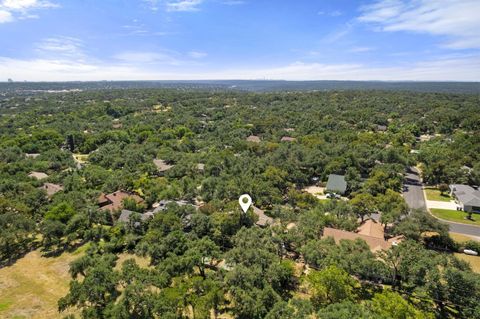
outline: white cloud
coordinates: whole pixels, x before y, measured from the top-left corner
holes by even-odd
[[[13,22],[16,18],[21,19],[25,19],[38,18],[38,16],[30,13],[30,11],[45,8],[53,8],[58,7],[58,5],[48,1],[44,0],[4,0],[0,2],[0,23]]]
[[[74,58],[84,57],[85,55],[83,51],[83,42],[79,39],[72,37],[60,36],[56,37],[47,38],[36,44],[36,51],[42,55],[57,57],[59,56],[63,57]]]
[[[176,1],[168,1],[166,4],[167,11],[197,11],[199,10],[198,6],[204,1],[202,0],[178,0]]]
[[[115,55],[113,58],[125,64],[131,65],[148,64],[155,64],[178,65],[183,63],[171,54],[164,52],[152,52],[130,51],[122,52]]]
[[[349,52],[355,53],[359,53],[373,51],[374,49],[375,48],[367,47],[354,47],[350,49]]]
[[[362,14],[357,20],[366,23],[371,23],[377,26],[383,31],[404,31],[424,33],[440,36],[444,36],[448,39],[444,46],[455,49],[476,48],[480,48],[480,20],[477,15],[480,11],[480,1],[476,0],[410,0],[406,1],[394,0],[378,0],[373,4],[361,7]]]
[[[25,80],[33,81],[98,80],[186,80],[213,79],[256,79],[261,78],[295,80],[380,80],[389,81],[398,80],[431,81],[480,81],[480,57],[470,56],[455,56],[394,67],[377,67],[361,64],[350,63],[344,64],[327,64],[298,62],[282,66],[266,68],[245,68],[210,70],[204,70],[192,65],[185,66],[181,65],[166,68],[165,64],[155,65],[148,62],[160,60],[158,56],[145,55],[131,53],[118,55],[119,61],[108,62],[102,61],[90,62],[67,59],[37,59],[25,60],[0,57],[0,74],[20,81]]]
[[[192,58],[197,59],[205,58],[208,54],[204,52],[196,51],[192,51],[187,54]]]
[[[0,9],[0,23],[4,23],[13,21],[13,17],[11,13],[9,11],[3,10]]]

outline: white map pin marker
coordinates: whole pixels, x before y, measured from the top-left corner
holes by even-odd
[[[248,209],[251,205],[252,204],[252,200],[250,196],[248,194],[244,194],[239,197],[239,203],[241,207],[244,212],[245,213],[246,213]],[[246,203],[245,201],[246,199]]]

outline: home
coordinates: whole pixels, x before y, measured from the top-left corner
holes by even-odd
[[[273,224],[273,218],[267,216],[263,210],[254,206],[252,206],[254,214],[258,216],[258,220],[256,223],[256,225],[262,227],[266,227],[269,225]]]
[[[247,142],[260,143],[261,141],[260,137],[253,135],[249,135],[251,136],[248,136],[246,140]]]
[[[137,204],[145,201],[137,195],[121,191],[117,191],[110,194],[101,194],[98,199],[98,204],[101,210],[107,210],[111,212],[119,210],[123,208],[123,200],[129,198],[133,199]]]
[[[62,185],[50,183],[44,183],[40,188],[46,191],[48,197],[51,197],[58,192],[62,191],[64,189]]]
[[[281,138],[281,142],[295,142],[297,139],[293,137],[291,137],[285,136]]]
[[[474,212],[476,213],[480,213],[480,192],[477,187],[473,187],[468,185],[456,184],[449,185],[451,194],[455,199],[459,206],[459,209],[470,213]]]
[[[157,167],[159,174],[160,175],[162,176],[165,172],[171,169],[175,165],[168,165],[166,161],[159,159],[154,159],[153,162],[156,167]]]
[[[344,195],[346,191],[347,187],[347,183],[344,176],[342,175],[330,174],[328,178],[327,184],[325,188],[326,192],[336,193],[342,195]]]
[[[48,178],[48,175],[42,172],[39,172],[33,171],[28,174],[29,177],[34,178],[38,180],[40,180]]]
[[[402,240],[401,236],[394,237],[389,239],[385,239],[384,229],[383,225],[373,220],[370,219],[365,221],[362,225],[358,227],[356,232],[352,232],[326,227],[324,229],[322,238],[332,237],[337,244],[342,240],[352,240],[361,239],[365,241],[373,253],[380,250],[387,250],[396,245]]]
[[[380,132],[386,132],[388,128],[386,125],[377,125],[377,126],[376,130]]]

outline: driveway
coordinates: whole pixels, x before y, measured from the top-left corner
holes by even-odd
[[[407,204],[411,210],[417,209],[421,209],[427,211],[427,208],[421,181],[418,170],[414,167],[410,167],[406,173],[404,184],[406,187],[405,191],[403,192],[403,196]],[[466,224],[462,224],[439,219],[443,223],[449,225],[449,231],[470,236],[480,237],[480,227]],[[451,203],[445,202],[445,205],[449,205]],[[452,209],[456,210],[456,206]]]
[[[426,202],[427,206],[430,210],[432,208],[442,209],[453,210],[457,210],[457,204],[453,201],[448,202],[440,201],[435,201],[427,200]]]
[[[418,170],[414,167],[410,167],[407,171],[405,177],[404,184],[405,190],[404,188],[403,196],[410,209],[413,210],[417,209],[426,210],[426,204],[422,187],[422,185]]]

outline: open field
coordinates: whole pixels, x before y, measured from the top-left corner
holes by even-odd
[[[460,259],[468,262],[472,268],[473,271],[477,273],[480,273],[480,256],[472,256],[461,253],[455,253],[455,256]]]
[[[441,201],[448,202],[453,199],[447,194],[443,194],[443,196],[440,191],[438,189],[431,187],[427,187],[425,188],[425,192],[427,199],[428,200],[437,201]]]
[[[480,226],[480,216],[474,214],[473,217],[474,220],[468,220],[464,218],[468,215],[465,212],[461,211],[452,210],[440,209],[432,208],[430,210],[433,215],[439,218],[450,221],[455,222],[467,224],[477,225]]]
[[[58,257],[46,258],[41,256],[39,251],[31,252],[11,266],[0,269],[0,318],[61,318],[72,312],[67,312],[60,314],[57,311],[57,300],[65,295],[68,291],[70,277],[68,273],[69,263],[79,256],[76,254],[65,253]]]
[[[19,260],[11,266],[0,269],[0,318],[36,318],[40,319],[47,318],[62,318],[68,314],[75,313],[71,310],[60,314],[57,311],[57,300],[67,294],[69,285],[70,277],[68,273],[69,263],[82,255],[88,246],[83,246],[73,253],[65,253],[60,256],[48,258],[42,257],[40,251],[34,251]],[[142,267],[148,267],[149,262],[148,259],[125,253],[119,255],[117,270],[121,265],[125,260],[132,258]]]
[[[469,236],[462,234],[451,232],[449,232],[450,237],[455,241],[459,243],[463,243],[471,240],[475,240],[478,241],[478,238]]]

